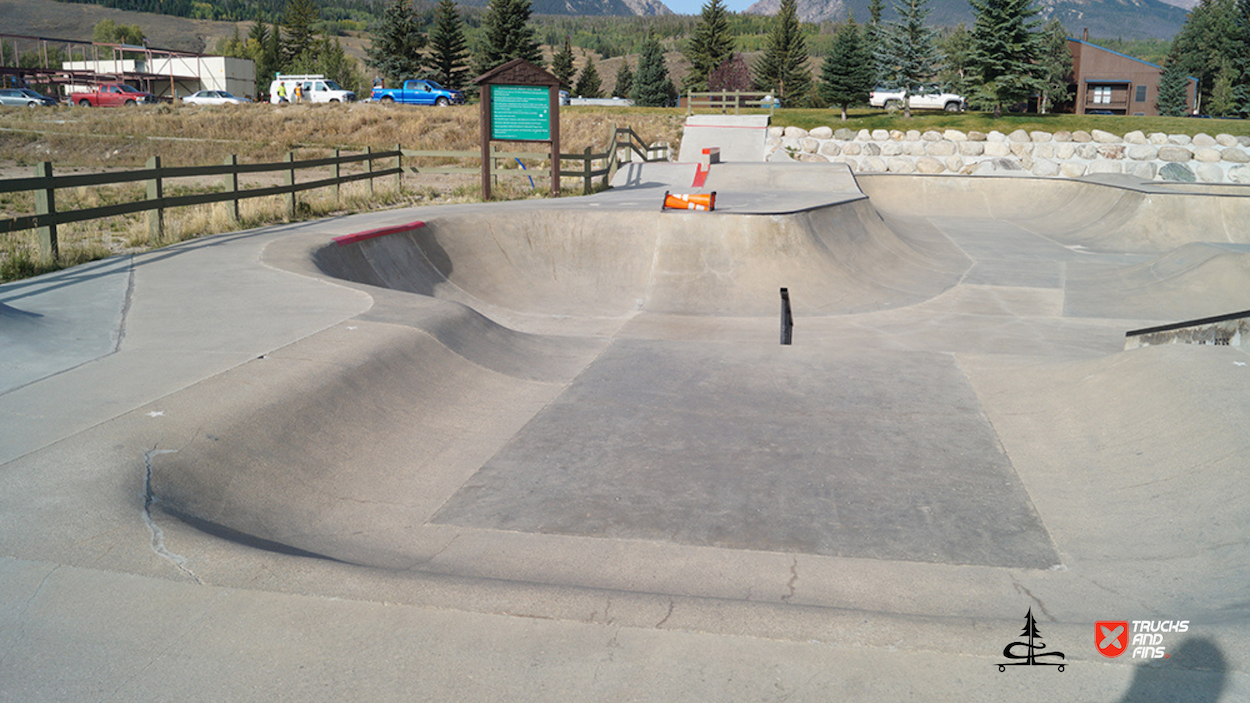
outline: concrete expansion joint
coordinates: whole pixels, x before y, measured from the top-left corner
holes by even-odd
[[[129,313],[132,307],[134,296],[136,278],[136,274],[134,260],[134,254],[129,256],[127,266],[128,270],[127,272],[128,278],[126,291],[124,295],[123,307],[121,311],[116,342],[114,346],[113,353],[119,352],[125,337]]]
[[[203,581],[187,567],[188,560],[184,557],[168,550],[165,545],[163,532],[153,519],[151,512],[151,507],[154,503],[159,502],[159,498],[153,493],[151,485],[152,475],[152,461],[155,456],[166,454],[177,453],[177,450],[159,450],[155,445],[152,449],[144,453],[144,483],[142,517],[150,535],[150,545],[154,553],[169,561],[185,574],[201,585],[205,585]]]
[[[41,593],[47,583],[54,573],[61,568],[62,564],[54,564],[50,570],[45,574],[36,588],[23,602],[13,619],[21,624],[18,635],[11,638],[9,644],[0,655],[0,665],[3,665],[9,654],[18,643],[24,641],[26,628],[25,615]]]
[[[670,599],[667,611],[665,615],[654,627],[657,629],[661,628],[671,617],[674,611],[675,605],[675,600]]]

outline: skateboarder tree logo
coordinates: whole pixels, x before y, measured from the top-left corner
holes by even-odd
[[[1022,632],[1023,641],[1015,641],[1007,645],[1003,651],[1003,656],[1014,661],[1005,662],[997,665],[1000,672],[1004,672],[1007,666],[1019,665],[1036,666],[1057,666],[1060,672],[1064,671],[1065,666],[1064,662],[1046,661],[1041,660],[1047,657],[1056,657],[1062,661],[1065,657],[1064,653],[1058,651],[1042,652],[1046,648],[1030,608],[1026,615],[1026,624]],[[1022,653],[1016,652],[1017,648],[1023,648]]]

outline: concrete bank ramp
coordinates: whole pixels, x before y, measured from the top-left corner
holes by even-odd
[[[1109,267],[1101,265],[1073,263],[1067,267],[1066,314],[1093,317],[1170,320],[1213,316],[1245,308],[1250,300],[1250,244],[1190,243],[1148,261],[1128,267]]]
[[[692,115],[687,117],[678,160],[683,163],[693,163],[698,161],[704,148],[719,147],[721,162],[732,162],[761,163],[765,161],[765,145],[769,120],[769,115]]]

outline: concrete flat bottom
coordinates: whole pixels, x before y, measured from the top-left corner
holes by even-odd
[[[436,515],[435,522],[493,529],[612,538],[661,540],[693,545],[840,556],[1047,569],[1059,561],[1037,514],[980,408],[969,384],[950,355],[905,353],[863,354],[809,347],[782,347],[762,341],[752,346],[628,340],[615,343],[472,477]]]

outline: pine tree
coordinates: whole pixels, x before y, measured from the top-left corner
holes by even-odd
[[[436,13],[435,24],[429,35],[429,43],[430,51],[428,59],[435,80],[447,88],[462,88],[469,77],[468,63],[469,55],[463,20],[457,8],[455,0],[440,0]]]
[[[787,106],[798,107],[806,101],[811,88],[812,79],[807,64],[808,57],[806,43],[797,14],[797,0],[781,0],[781,6],[772,30],[769,35],[764,53],[753,66],[754,82],[757,90],[766,91],[783,100]]]
[[[1238,20],[1239,8],[1235,0],[1201,0],[1200,4],[1191,10],[1184,25],[1173,41],[1173,47],[1177,52],[1178,60],[1187,75],[1198,78],[1202,104],[1206,104],[1210,98],[1213,85],[1227,57],[1241,57],[1248,51],[1238,38]]]
[[[420,77],[424,69],[422,52],[427,41],[421,32],[409,0],[392,0],[385,10],[378,26],[372,34],[370,44],[365,50],[367,55],[366,64],[377,71],[392,85],[400,84],[403,80]]]
[[[281,73],[286,66],[281,48],[281,33],[279,25],[274,24],[271,29],[262,54],[261,64],[268,69],[267,73],[274,74]],[[258,71],[262,65],[258,65]]]
[[[481,74],[513,59],[521,58],[537,65],[542,65],[542,59],[534,29],[529,23],[532,12],[531,0],[490,0],[483,22],[484,37],[481,49],[477,57],[476,70]]]
[[[670,78],[662,50],[657,39],[649,32],[641,47],[637,72],[634,80],[632,98],[638,106],[668,106],[676,101],[677,93]]]
[[[962,22],[960,23],[939,41],[938,48],[943,60],[938,75],[940,81],[949,91],[962,95],[967,95],[970,88],[969,64],[971,48],[971,34]]]
[[[871,68],[874,88],[880,79],[881,71],[877,61],[879,38],[884,29],[883,18],[883,0],[870,0],[869,9],[870,22],[863,27],[865,44],[867,50],[871,58]]]
[[[882,73],[880,77],[888,86],[904,91],[904,118],[910,118],[909,94],[923,90],[923,84],[936,72],[939,62],[939,56],[936,46],[936,31],[927,25],[926,21],[929,13],[928,0],[897,0],[895,7],[898,20],[886,25],[879,38],[877,50],[877,62]]]
[[[1042,30],[1039,59],[1040,79],[1042,89],[1039,104],[1039,112],[1046,113],[1050,104],[1059,104],[1066,100],[1070,77],[1073,73],[1073,60],[1071,51],[1068,45],[1066,31],[1058,19],[1052,19]]]
[[[1164,63],[1164,70],[1161,76],[1155,106],[1161,116],[1180,116],[1186,113],[1188,107],[1187,88],[1188,79],[1174,47]]]
[[[1206,112],[1216,117],[1225,117],[1234,113],[1237,109],[1234,93],[1235,70],[1229,61],[1225,61],[1216,77],[1212,88],[1211,95]]]
[[[577,96],[585,98],[602,98],[601,85],[601,79],[596,69],[593,56],[588,56],[585,64],[577,80],[574,92]]]
[[[1236,111],[1243,114],[1250,113],[1250,0],[1237,0],[1235,8],[1234,21],[1234,37],[1236,44],[1242,48],[1232,57],[1234,68],[1238,71],[1234,93],[1236,104]]]
[[[576,72],[574,64],[574,56],[570,39],[567,34],[564,43],[561,49],[553,55],[551,65],[551,73],[559,79],[562,89],[571,90],[573,85]]]
[[[283,63],[290,64],[314,47],[315,36],[314,24],[319,19],[319,10],[312,0],[289,0],[283,14],[282,45]]]
[[[821,79],[818,89],[822,103],[840,106],[842,121],[847,120],[847,109],[849,105],[866,102],[873,87],[872,80],[871,62],[858,25],[851,18],[840,26],[834,36],[831,49],[822,66]]]
[[[627,59],[622,56],[622,63],[616,74],[614,92],[615,96],[624,97],[628,98],[631,94],[634,80],[634,76]]]
[[[685,80],[686,90],[704,91],[708,89],[708,75],[732,55],[734,47],[734,37],[729,22],[729,12],[723,4],[722,0],[711,0],[703,6],[700,22],[696,27],[684,54],[691,64]]]
[[[1001,117],[1003,105],[1018,102],[1043,89],[1042,81],[1038,78],[1041,47],[1039,35],[1033,31],[1038,23],[1032,19],[1038,12],[1031,5],[1032,0],[969,0],[974,12],[975,19],[972,34],[972,50],[969,63],[974,77],[971,99],[974,105],[993,108],[995,117]]]

